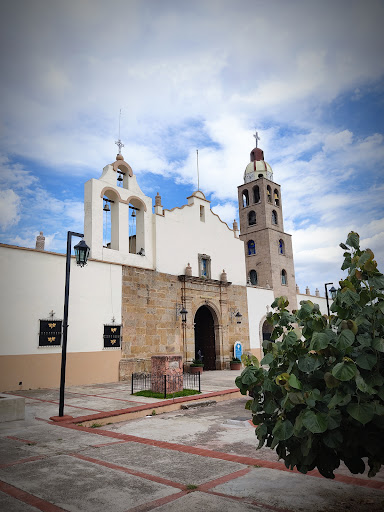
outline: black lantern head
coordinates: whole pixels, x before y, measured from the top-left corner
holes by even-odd
[[[330,291],[331,297],[334,300],[336,298],[337,290],[332,286],[329,291]]]
[[[238,311],[235,315],[235,316],[237,323],[237,324],[241,324],[242,314],[239,312]]]
[[[186,323],[186,317],[188,313],[188,312],[185,308],[184,306],[180,311],[180,313],[182,317],[182,322],[185,323]]]
[[[76,258],[76,262],[78,266],[82,267],[87,264],[88,257],[89,255],[90,249],[87,245],[84,240],[81,240],[78,244],[74,246],[75,254]]]

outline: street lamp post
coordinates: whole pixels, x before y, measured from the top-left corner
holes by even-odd
[[[72,236],[83,238],[85,235],[74,232],[68,231],[67,236],[66,267],[65,290],[64,306],[63,329],[63,338],[62,347],[61,368],[60,389],[59,410],[59,417],[63,417],[64,407],[65,379],[66,367],[67,344],[68,322],[69,293],[70,277],[71,250]],[[90,249],[82,239],[74,248],[75,249],[76,261],[78,266],[82,267],[87,264]]]
[[[325,283],[325,294],[327,306],[328,316],[330,316],[330,312],[329,301],[328,291],[327,286],[329,285],[333,285],[333,283]],[[336,289],[332,286],[333,287],[329,290],[331,294],[331,298],[334,299],[336,294]]]

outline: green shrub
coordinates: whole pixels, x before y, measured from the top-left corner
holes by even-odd
[[[334,479],[334,471],[342,460],[353,474],[365,472],[364,458],[368,459],[370,478],[377,473],[384,461],[384,276],[379,272],[371,250],[360,250],[359,234],[351,232],[345,244],[339,244],[345,251],[342,269],[348,270],[348,277],[342,280],[331,308],[332,316],[322,315],[317,304],[301,300],[299,311],[287,311],[288,301],[285,296],[276,299],[272,305],[274,311],[268,314],[268,321],[274,328],[270,341],[263,341],[264,355],[260,365],[269,365],[269,369],[262,369],[257,360],[249,360],[246,368],[235,382],[244,396],[248,392],[252,399],[247,402],[246,408],[252,411],[260,448],[265,445],[275,450],[287,467],[305,473],[315,468],[325,477]]]

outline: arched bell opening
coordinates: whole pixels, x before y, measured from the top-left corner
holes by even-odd
[[[145,244],[144,227],[145,219],[144,215],[145,211],[145,205],[140,199],[132,196],[129,200],[129,252],[133,254],[145,254]]]
[[[204,370],[216,370],[217,366],[217,362],[220,358],[219,329],[219,325],[216,313],[212,308],[207,305],[202,305],[196,312],[194,320],[195,328],[195,359],[202,359],[204,366]]]
[[[109,189],[104,191],[103,198],[103,244],[104,248],[119,250],[119,197],[113,190]]]

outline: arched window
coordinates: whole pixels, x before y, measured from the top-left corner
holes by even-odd
[[[267,198],[268,202],[272,203],[272,193],[271,188],[268,184],[267,189]]]
[[[279,241],[279,254],[284,255],[285,253],[285,245],[283,240],[281,238]]]
[[[258,283],[258,279],[257,272],[255,270],[251,270],[249,274],[250,281],[252,285],[257,285]]]
[[[249,240],[247,244],[248,250],[248,255],[252,255],[256,254],[255,242],[253,240]]]
[[[281,284],[283,285],[287,285],[287,274],[285,270],[283,269],[281,272]]]
[[[272,224],[277,225],[278,223],[278,219],[277,214],[275,210],[273,210],[272,213]]]
[[[280,206],[279,195],[278,191],[276,188],[274,191],[274,205],[276,206]]]
[[[253,210],[249,212],[248,217],[248,224],[249,226],[257,224],[256,223],[256,214]]]
[[[248,190],[244,190],[243,193],[242,197],[243,199],[243,207],[245,207],[249,206],[249,197]]]
[[[260,201],[260,196],[259,185],[258,187],[257,185],[253,187],[254,204],[255,203],[259,203]]]

